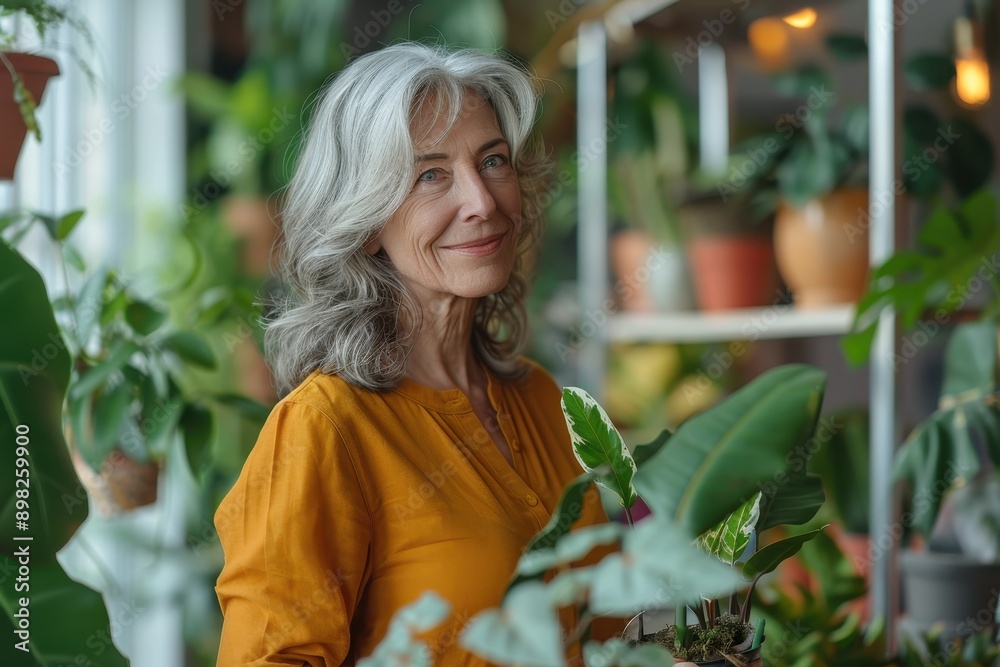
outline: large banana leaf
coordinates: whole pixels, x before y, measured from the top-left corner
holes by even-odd
[[[791,453],[808,439],[815,430],[825,386],[825,374],[818,369],[802,365],[787,365],[771,371],[756,379],[718,406],[685,422],[670,439],[670,443],[649,459],[632,480],[636,490],[654,512],[673,519],[693,538],[714,527],[753,495],[770,484],[780,485],[789,479],[785,473]]]
[[[0,653],[0,665],[36,664],[45,665],[89,664],[96,667],[125,665],[125,661],[110,641],[110,620],[99,593],[70,579],[55,560],[55,554],[72,536],[87,516],[87,503],[76,502],[79,485],[62,432],[62,404],[69,380],[70,358],[54,318],[49,299],[40,275],[15,251],[0,240],[0,309],[9,319],[0,329],[0,442],[5,443],[0,458],[0,568],[9,585],[14,581],[9,576],[19,564],[18,548],[29,546],[30,573],[27,590],[16,591],[14,585],[0,586],[0,604],[4,612],[0,626],[4,639]],[[14,648],[13,627],[22,596],[29,601],[31,656]],[[15,434],[27,430],[27,460],[28,498],[17,498],[15,480],[16,461]],[[18,529],[16,500],[28,500],[28,530]],[[31,536],[31,541],[13,539]]]

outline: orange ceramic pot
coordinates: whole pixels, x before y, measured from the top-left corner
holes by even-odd
[[[18,104],[14,101],[13,80],[5,63],[0,63],[0,180],[12,180],[17,160],[27,132],[27,128],[21,116]],[[59,75],[59,69],[55,61],[45,57],[23,53],[5,52],[4,57],[18,74],[36,103],[40,103],[49,78]]]
[[[781,206],[776,216],[774,234],[774,249],[779,272],[794,296],[794,304],[802,309],[857,302],[864,293],[867,285],[869,263],[868,240],[868,190],[861,188],[843,188],[823,198],[814,200],[797,209],[786,204]]]
[[[752,235],[707,235],[692,238],[688,248],[697,299],[701,310],[712,311],[763,306],[773,303],[777,285],[772,244],[768,237]]]

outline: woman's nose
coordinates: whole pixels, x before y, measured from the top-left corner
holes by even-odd
[[[496,210],[496,203],[487,183],[479,172],[472,169],[469,173],[465,173],[459,180],[460,219],[469,220],[474,218],[489,219]]]

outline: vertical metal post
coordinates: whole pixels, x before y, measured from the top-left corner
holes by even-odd
[[[578,262],[579,301],[584,315],[580,331],[583,343],[579,350],[579,384],[597,397],[602,397],[606,361],[604,319],[594,321],[586,317],[587,313],[601,312],[607,295],[608,260],[607,253],[607,139],[605,130],[607,114],[607,82],[606,31],[603,22],[585,22],[578,28],[577,49],[578,94],[577,105],[579,172]]]
[[[871,478],[870,537],[872,541],[871,587],[869,597],[872,616],[885,619],[888,652],[894,650],[896,635],[896,563],[898,546],[892,524],[897,520],[891,474],[893,457],[899,433],[896,411],[896,380],[894,366],[896,334],[896,316],[891,308],[881,313],[870,361],[871,420],[870,433],[870,456]],[[869,250],[872,267],[881,264],[894,253],[897,221],[903,210],[896,205],[897,165],[897,129],[900,116],[897,73],[899,48],[894,19],[894,0],[869,0],[869,76],[870,120],[870,207]]]
[[[714,43],[698,47],[698,101],[700,158],[701,168],[707,173],[725,174],[729,156],[729,95],[725,51],[720,45]]]

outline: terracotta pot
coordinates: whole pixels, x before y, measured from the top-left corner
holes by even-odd
[[[70,443],[71,454],[74,466],[82,484],[102,514],[112,516],[154,503],[157,499],[159,467],[156,463],[135,461],[118,450],[113,451],[103,462],[99,471],[95,472],[79,453],[78,449]]]
[[[689,244],[689,254],[697,297],[701,310],[712,311],[763,306],[772,304],[777,288],[776,274],[771,240],[765,236],[745,236],[713,235],[692,238]]]
[[[834,192],[824,198],[810,201],[801,210],[783,204],[777,213],[774,234],[775,254],[781,276],[793,293],[795,305],[802,308],[814,308],[837,304],[857,302],[864,293],[867,285],[869,263],[867,214],[869,199],[868,190],[861,188],[845,188]]]
[[[625,230],[614,233],[609,242],[610,265],[616,281],[615,290],[622,310],[634,312],[672,312],[690,310],[692,305],[690,282],[683,254],[675,248],[657,246],[655,239],[648,233],[637,230]]]
[[[0,180],[12,180],[17,162],[27,131],[18,106],[13,97],[13,79],[5,63],[0,60]],[[41,102],[42,96],[49,78],[59,75],[59,68],[54,60],[40,56],[13,52],[4,52],[3,55],[18,74],[37,105]]]

